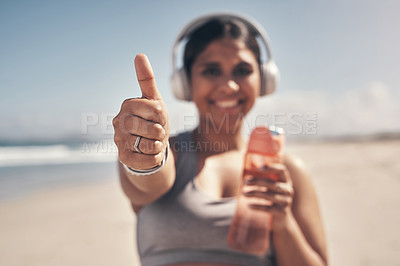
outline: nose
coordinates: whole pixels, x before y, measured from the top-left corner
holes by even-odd
[[[220,90],[226,94],[230,94],[238,92],[240,87],[238,83],[231,79],[224,81],[220,86]]]

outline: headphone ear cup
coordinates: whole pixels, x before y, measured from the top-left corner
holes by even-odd
[[[261,79],[261,83],[260,96],[264,96],[273,93],[276,89],[278,85],[280,78],[280,74],[279,70],[277,66],[273,60],[271,60],[261,65],[261,71],[260,71],[262,76]]]
[[[190,101],[191,100],[191,96],[189,84],[185,69],[184,68],[180,68],[173,73],[171,77],[171,85],[173,92],[174,95],[177,99],[182,100]]]

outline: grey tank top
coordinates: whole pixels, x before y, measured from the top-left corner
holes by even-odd
[[[250,266],[271,266],[276,264],[272,245],[268,253],[262,256],[253,255],[234,250],[228,246],[226,241],[229,229],[236,207],[236,198],[217,199],[207,195],[197,188],[194,178],[197,171],[196,147],[191,132],[185,132],[177,135],[177,141],[173,148],[179,151],[176,172],[176,180],[170,191],[156,201],[142,208],[137,215],[137,244],[142,266],[153,266],[187,262],[227,263]]]

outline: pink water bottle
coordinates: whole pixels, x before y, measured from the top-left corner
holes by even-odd
[[[282,152],[284,144],[284,137],[283,130],[279,128],[273,127],[268,128],[264,127],[257,127],[252,131],[248,145],[243,172],[242,186],[237,199],[237,206],[228,235],[228,243],[232,248],[249,253],[258,254],[263,254],[267,252],[269,248],[270,231],[271,225],[271,215],[267,212],[250,208],[249,204],[257,203],[261,199],[247,198],[242,195],[243,187],[245,180],[253,177],[266,178],[277,181],[277,177],[273,175],[265,175],[261,170],[270,164],[276,162],[281,162]],[[265,201],[262,203],[267,204],[270,202]]]

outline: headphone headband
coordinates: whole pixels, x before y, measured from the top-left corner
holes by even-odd
[[[173,73],[171,82],[174,87],[172,88],[177,99],[189,100],[188,92],[182,91],[188,86],[184,71],[184,69],[178,69],[176,62],[176,59],[180,42],[190,35],[196,30],[207,22],[213,19],[236,19],[245,24],[250,30],[250,31],[255,33],[255,36],[259,36],[264,45],[267,57],[266,61],[262,64],[268,73],[267,74],[269,80],[263,83],[269,82],[269,89],[267,83],[263,86],[267,86],[264,90],[263,87],[261,95],[269,94],[274,91],[279,79],[279,72],[273,60],[269,45],[268,36],[263,27],[253,19],[236,13],[213,13],[198,17],[189,22],[181,31],[178,35],[172,49],[172,65]],[[264,79],[267,78],[265,74]],[[271,76],[269,72],[273,74]]]

